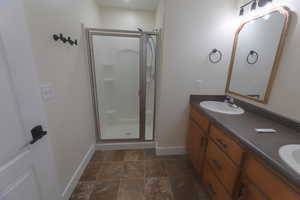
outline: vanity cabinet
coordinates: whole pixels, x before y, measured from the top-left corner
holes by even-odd
[[[203,182],[205,189],[206,189],[209,196],[212,200],[231,200],[231,198],[229,194],[226,191],[222,184],[214,173],[209,166],[208,163],[205,163],[204,168],[203,178]]]
[[[198,171],[207,192],[212,200],[296,200],[300,200],[300,193],[299,189],[291,185],[283,178],[271,168],[267,165],[253,153],[249,151],[232,136],[223,129],[213,123],[201,112],[192,107],[190,118],[190,122],[187,140],[187,151],[189,159],[192,161],[193,167]]]
[[[239,145],[224,133],[221,129],[214,125],[212,125],[211,128],[210,133],[210,137],[219,148],[237,165],[240,166],[242,161],[242,157],[244,152],[240,146],[241,145]]]
[[[190,121],[189,130],[189,134],[187,140],[188,144],[186,145],[189,146],[188,151],[189,158],[192,162],[193,167],[197,170],[197,172],[201,175],[202,170],[202,166],[204,158],[205,144],[205,135],[203,131],[194,121]]]
[[[276,173],[272,169],[267,166],[255,156],[251,154],[250,153],[247,157],[244,165],[243,174],[255,185],[258,190],[262,191],[265,196],[269,199],[276,200],[284,200],[282,199],[291,200],[298,200],[300,199],[300,195],[287,183]]]
[[[209,119],[202,113],[193,108],[192,108],[190,116],[190,119],[197,123],[198,126],[202,129],[203,129],[204,132],[208,132],[209,127],[210,123]]]
[[[207,137],[207,133],[209,121],[200,114],[194,111],[191,115],[190,120],[189,127],[189,131],[187,137],[187,148],[188,156],[191,161],[193,166],[197,171],[200,176],[202,173],[203,163],[205,154]]]
[[[236,199],[241,200],[268,200],[268,199],[263,193],[258,190],[256,186],[252,183],[245,177],[243,177],[240,181],[241,185],[240,186],[238,195]]]
[[[232,196],[234,192],[234,188],[239,174],[239,169],[230,159],[213,141],[209,139],[207,148],[206,159],[207,162],[211,168],[220,180],[227,192]]]

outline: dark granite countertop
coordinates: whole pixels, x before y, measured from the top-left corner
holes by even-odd
[[[299,188],[300,188],[300,175],[298,174],[286,164],[284,162],[279,156],[278,150],[282,146],[290,144],[300,144],[300,138],[299,123],[288,119],[265,110],[244,102],[236,100],[236,104],[242,107],[245,111],[245,113],[241,115],[230,115],[217,113],[201,108],[199,103],[202,101],[209,100],[223,101],[226,96],[191,95],[190,103],[197,109],[200,110],[207,115],[209,119],[222,128],[230,135],[232,135],[238,142],[249,150],[255,153],[259,157],[267,163],[267,164],[281,175],[287,179],[287,181]],[[268,133],[264,134],[258,133],[254,130],[256,128],[274,128],[278,133]]]

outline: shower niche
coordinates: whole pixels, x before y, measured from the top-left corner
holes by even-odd
[[[153,140],[155,101],[156,52],[156,41],[157,33],[152,33],[129,31],[120,31],[87,29],[90,54],[91,72],[91,78],[93,86],[94,105],[96,122],[98,132],[97,136],[100,141],[122,140],[149,141]]]

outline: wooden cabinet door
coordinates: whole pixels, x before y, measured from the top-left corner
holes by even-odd
[[[250,182],[247,178],[243,178],[241,181],[240,192],[237,199],[240,200],[267,200],[268,198],[261,192],[255,187],[255,185]]]
[[[189,124],[189,129],[187,134],[186,145],[186,149],[188,157],[188,158],[191,162],[193,158],[193,150],[192,146],[193,147],[194,131],[194,129],[193,131],[195,125],[193,125],[193,123],[190,119]]]
[[[230,158],[236,165],[240,165],[242,160],[242,157],[244,152],[240,145],[236,143],[233,139],[228,136],[227,135],[223,130],[214,125],[212,125],[210,129],[210,137],[218,146],[222,151],[226,153],[226,155],[230,157]]]
[[[198,111],[194,108],[192,108],[190,113],[191,119],[193,119],[204,131],[208,132],[210,122],[209,121],[207,117],[202,113]]]
[[[300,196],[298,192],[287,183],[279,176],[268,166],[263,163],[260,159],[255,156],[251,154],[246,158],[245,164],[243,169],[245,174],[249,180],[266,195],[269,199],[276,200],[299,200]]]
[[[239,169],[225,153],[210,139],[209,138],[208,142],[206,154],[206,160],[214,171],[216,175],[220,180],[223,184],[228,192],[233,195],[235,186],[239,173]]]
[[[224,187],[219,181],[218,179],[213,172],[207,162],[206,164],[205,162],[204,167],[203,180],[204,186],[206,189],[211,200],[232,200],[232,199],[228,193],[226,191]]]
[[[201,128],[196,125],[192,120],[190,120],[189,131],[187,141],[187,146],[188,156],[189,158],[192,162],[193,167],[201,174],[203,161],[204,157],[205,145],[205,135]]]

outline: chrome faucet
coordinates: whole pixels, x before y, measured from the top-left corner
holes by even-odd
[[[239,107],[235,104],[234,103],[234,98],[230,96],[226,96],[225,101],[223,102],[228,103],[229,106],[234,108],[238,108]]]

